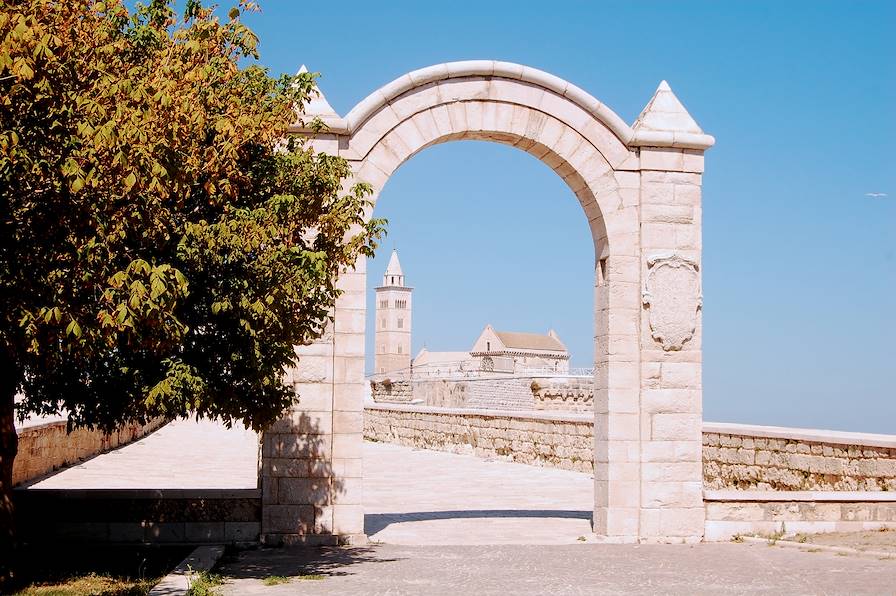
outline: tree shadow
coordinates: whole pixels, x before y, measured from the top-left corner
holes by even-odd
[[[261,449],[259,461],[259,487],[261,491],[262,515],[262,542],[268,545],[284,545],[295,544],[308,536],[335,536],[335,506],[343,504],[352,497],[341,475],[334,469],[332,461],[333,451],[332,412],[326,411],[309,414],[298,405],[261,434]],[[321,424],[329,418],[330,425]]]
[[[326,547],[288,546],[276,548],[261,548],[241,551],[216,567],[216,573],[232,579],[262,579],[274,576],[291,577],[325,576],[332,577],[353,575],[358,571],[355,566],[371,563],[391,563],[400,561],[400,558],[378,556],[376,547],[369,546],[349,547]]]
[[[365,532],[368,536],[372,536],[383,530],[390,525],[407,522],[458,519],[509,518],[550,518],[583,519],[592,522],[592,511],[533,509],[489,509],[487,510],[459,510],[369,514],[365,515]]]

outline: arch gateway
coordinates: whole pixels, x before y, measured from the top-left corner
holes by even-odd
[[[662,542],[700,541],[705,530],[701,454],[702,396],[701,365],[701,182],[705,150],[715,143],[693,120],[664,81],[632,127],[581,88],[545,72],[515,64],[492,61],[469,61],[442,64],[410,72],[372,93],[341,119],[321,95],[309,104],[306,117],[318,116],[327,126],[324,133],[296,126],[290,132],[311,137],[314,149],[343,156],[352,165],[355,180],[371,183],[375,201],[388,179],[403,162],[430,145],[460,139],[478,139],[507,144],[532,154],[562,177],[579,200],[593,236],[595,263],[595,478],[593,532],[613,542],[657,541]],[[317,343],[297,348],[300,365],[287,373],[300,398],[288,415],[262,437],[259,481],[262,494],[262,539],[268,543],[348,544],[364,541],[362,434],[365,357],[366,266],[363,259],[338,279],[344,293],[336,303],[334,325]]]

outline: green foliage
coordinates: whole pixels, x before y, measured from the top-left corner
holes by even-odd
[[[158,580],[139,580],[125,579],[103,574],[89,574],[84,576],[71,578],[57,582],[52,583],[31,585],[15,593],[19,596],[146,596]]]
[[[287,577],[274,575],[266,577],[262,580],[263,585],[267,586],[271,586],[285,584],[290,582],[290,579]]]
[[[219,575],[204,571],[192,576],[187,592],[187,596],[216,596],[219,592],[215,589],[224,584],[224,579]]]
[[[294,347],[321,336],[338,293],[333,280],[363,255],[372,255],[384,222],[367,219],[369,188],[364,184],[342,187],[351,172],[345,159],[318,153],[286,132],[313,91],[313,74],[273,77],[255,64],[257,38],[239,19],[254,3],[243,1],[222,19],[195,0],[189,1],[183,19],[176,18],[168,0],[154,0],[129,12],[119,0],[11,0],[0,5],[0,312],[0,368],[26,396],[18,414],[69,411],[71,423],[109,429],[126,420],[144,421],[152,417],[214,416],[260,429],[275,420],[295,397],[282,381],[283,368],[295,362]]]

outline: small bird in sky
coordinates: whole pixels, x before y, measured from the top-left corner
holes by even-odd
[[[868,192],[870,193],[865,193],[865,196],[873,198],[881,198],[886,197],[889,195],[887,193],[877,192]]]

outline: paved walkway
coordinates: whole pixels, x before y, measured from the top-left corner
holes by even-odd
[[[587,544],[544,546],[443,546],[435,547],[384,545],[365,548],[329,549],[262,549],[244,552],[217,571],[230,578],[221,591],[228,595],[327,594],[451,595],[472,594],[477,596],[603,594],[738,594],[761,595],[800,594],[858,595],[863,594],[893,594],[896,577],[896,560],[839,556],[823,552],[811,553],[764,545],[721,543],[692,545],[609,545]],[[271,576],[290,577],[289,583],[265,587],[262,581]]]
[[[412,545],[539,544],[571,544],[590,534],[593,503],[593,479],[588,474],[482,459],[476,457],[423,450],[382,443],[366,443],[364,452],[365,530],[371,540],[392,544]]]
[[[578,536],[589,536],[593,489],[590,475],[368,442],[365,447],[365,487],[366,531],[377,544],[361,548],[329,549],[259,549],[242,552],[220,570],[231,579],[223,588],[226,594],[461,594],[718,594],[893,594],[896,560],[795,551],[761,544],[639,545],[608,545],[579,543]],[[257,440],[255,433],[207,422],[175,422],[130,445],[97,457],[34,485],[49,488],[241,488],[256,486]],[[290,577],[289,583],[265,587],[263,580],[274,575]]]
[[[228,429],[216,422],[185,420],[171,423],[143,438],[122,448],[100,455],[81,464],[66,469],[32,486],[38,488],[255,488],[257,484],[257,461],[258,453],[257,434],[241,427]]]
[[[364,443],[365,531],[372,540],[394,544],[426,545],[445,544],[568,544],[590,534],[594,483],[589,475],[411,448],[381,443]],[[241,428],[227,429],[215,422],[177,421],[136,442],[63,471],[34,485],[38,488],[252,488],[256,487],[257,435]]]

